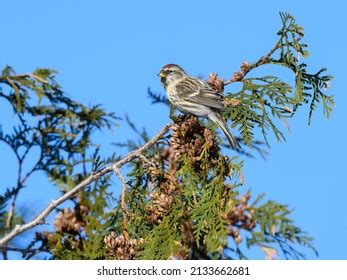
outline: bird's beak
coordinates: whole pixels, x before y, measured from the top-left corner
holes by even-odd
[[[157,75],[161,78],[165,78],[168,76],[163,72],[161,72]]]

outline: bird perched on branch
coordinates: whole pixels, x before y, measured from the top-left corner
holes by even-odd
[[[226,137],[232,149],[235,149],[239,147],[238,143],[227,128],[226,123],[223,119],[221,113],[224,109],[223,101],[224,97],[222,93],[215,90],[206,82],[202,80],[189,76],[181,67],[175,64],[166,64],[160,71],[158,75],[166,91],[169,100],[171,104],[183,113],[192,114],[201,117],[207,117],[219,127]]]

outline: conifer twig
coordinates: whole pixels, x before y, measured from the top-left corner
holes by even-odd
[[[113,169],[113,170],[116,175],[119,179],[121,181],[122,187],[121,195],[120,206],[123,212],[123,225],[124,225],[123,229],[123,233],[124,237],[126,240],[129,238],[128,229],[128,215],[129,215],[127,210],[126,207],[125,197],[127,185],[126,179],[124,177],[121,173],[120,169],[116,166],[114,164]]]
[[[280,38],[274,47],[266,54],[259,59],[259,60],[254,63],[250,64],[247,62],[243,62],[241,65],[241,70],[234,73],[232,77],[228,80],[224,82],[223,83],[224,86],[232,83],[241,81],[250,71],[256,68],[265,64],[269,63],[270,58],[275,51],[281,46],[281,41],[282,37],[280,37]]]
[[[40,77],[39,76],[32,73],[26,73],[24,74],[20,74],[15,76],[15,78],[31,78],[38,81],[39,82],[41,82],[43,84],[48,84],[50,83],[46,80]]]
[[[2,238],[0,240],[0,248],[4,247],[14,238],[20,234],[30,229],[40,225],[44,224],[46,218],[55,208],[63,203],[67,200],[73,197],[93,182],[94,182],[103,176],[124,165],[128,163],[155,144],[166,133],[167,133],[170,127],[170,124],[166,124],[154,137],[139,148],[130,152],[120,160],[96,172],[94,172],[72,189],[56,199],[51,201],[51,203],[32,220],[29,222],[22,225],[16,225],[13,230],[12,230]]]

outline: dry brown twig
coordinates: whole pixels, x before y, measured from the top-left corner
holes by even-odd
[[[124,224],[123,230],[123,234],[126,240],[127,239],[129,238],[128,229],[128,216],[129,216],[128,212],[126,208],[125,196],[126,194],[127,184],[126,180],[122,174],[121,173],[120,169],[116,166],[114,164],[113,169],[114,172],[121,182],[122,186],[121,197],[120,206],[123,212],[123,226]]]
[[[225,81],[224,80],[224,79],[219,78],[217,73],[211,73],[207,82],[216,90],[222,92],[223,92],[225,86],[235,82],[239,82],[242,81],[245,76],[252,70],[265,64],[271,63],[270,62],[270,58],[273,53],[278,49],[280,48],[281,38],[278,41],[275,45],[266,55],[262,56],[259,60],[254,63],[250,64],[250,63],[246,61],[242,62],[240,66],[240,70],[235,72],[234,73],[231,78]]]

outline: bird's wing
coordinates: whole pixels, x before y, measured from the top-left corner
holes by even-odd
[[[216,91],[205,82],[198,79],[192,78],[190,77],[183,80],[176,85],[176,89],[181,98],[191,102],[203,105],[220,110],[224,109],[223,102],[223,95]]]

